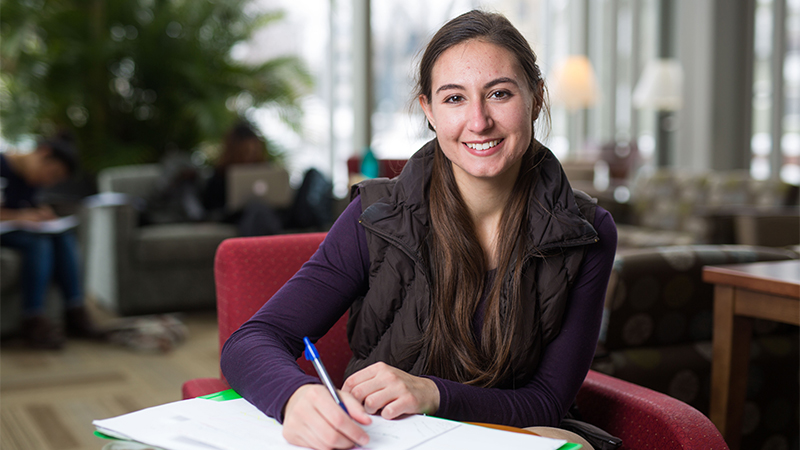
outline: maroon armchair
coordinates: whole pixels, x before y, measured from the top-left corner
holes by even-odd
[[[317,249],[327,233],[308,233],[277,235],[263,237],[227,239],[221,243],[215,257],[215,273],[220,351],[227,338],[246,321],[292,277]],[[352,354],[347,341],[346,332],[346,314],[334,326],[315,346],[325,357],[325,364],[334,383],[338,386],[342,385],[345,368]],[[192,398],[230,388],[221,373],[219,378],[200,378],[185,382],[182,389],[183,398]],[[306,373],[316,376],[316,372],[311,363],[302,357],[297,361]]]
[[[664,450],[692,449],[715,450],[728,448],[720,434],[709,419],[687,404],[666,395],[590,370],[576,400],[583,419],[623,439],[623,449],[633,450],[658,448]],[[248,238],[228,239],[221,244],[216,254],[215,269],[220,347],[231,334],[257,311],[310,257],[325,237],[325,233],[312,233]],[[341,387],[345,367],[351,355],[346,336],[346,315],[316,344],[321,354],[326,355],[325,364],[335,384]],[[204,378],[187,381],[182,388],[183,398],[190,398],[230,388],[221,374],[219,378]],[[298,361],[306,373],[315,375],[314,367],[301,357]]]

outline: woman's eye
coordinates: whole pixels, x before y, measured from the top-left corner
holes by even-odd
[[[511,94],[506,91],[496,91],[492,93],[490,97],[492,98],[499,99],[503,99],[509,97],[510,95]]]
[[[451,96],[450,96],[445,99],[445,103],[455,103],[460,102],[463,98],[462,96],[458,95],[453,95]]]

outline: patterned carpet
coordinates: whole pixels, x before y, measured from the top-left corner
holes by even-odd
[[[8,450],[100,450],[108,442],[93,436],[92,420],[114,416],[151,406],[180,399],[181,383],[190,378],[215,376],[219,375],[216,316],[211,312],[184,314],[181,319],[188,329],[188,339],[169,352],[137,351],[114,344],[72,340],[63,351],[31,351],[22,346],[20,342],[5,340],[0,348],[0,448]]]

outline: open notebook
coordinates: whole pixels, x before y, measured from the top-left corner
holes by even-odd
[[[231,391],[226,391],[216,396],[179,401],[145,409],[113,418],[92,421],[101,436],[134,441],[170,450],[247,450],[256,448],[273,449],[295,449],[300,448],[287,443],[282,435],[282,426],[249,403]],[[494,448],[536,450],[579,449],[580,444],[570,444],[565,441],[503,431],[422,415],[415,415],[392,421],[374,415],[372,425],[364,427],[370,436],[370,443],[363,449],[382,450],[432,450],[453,449],[464,450]]]

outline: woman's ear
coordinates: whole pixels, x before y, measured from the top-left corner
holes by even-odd
[[[430,102],[428,100],[427,96],[421,94],[418,98],[419,103],[427,119],[429,129],[435,132],[435,127],[436,129],[435,123],[432,119],[432,111]]]
[[[532,107],[532,121],[537,121],[538,117],[541,112],[544,101],[544,82],[540,80],[537,84],[536,90],[533,94],[534,100]]]

